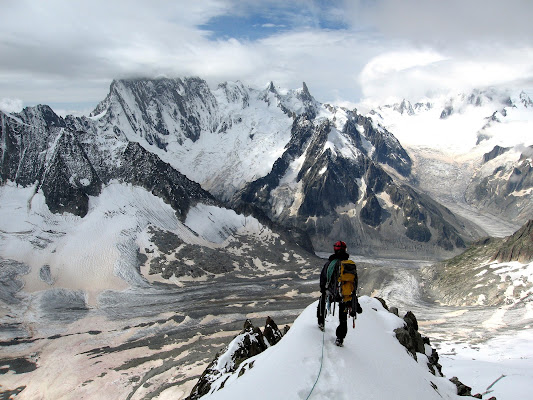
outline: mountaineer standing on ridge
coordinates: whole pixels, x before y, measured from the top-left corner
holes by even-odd
[[[322,269],[320,277],[320,286],[321,296],[317,308],[318,327],[324,331],[326,308],[330,309],[330,304],[334,303],[333,315],[335,311],[335,302],[339,302],[339,325],[336,330],[336,346],[342,346],[347,333],[347,320],[348,314],[355,319],[357,313],[362,313],[356,294],[358,280],[355,263],[349,259],[349,255],[346,251],[346,242],[339,241],[334,244],[334,254],[330,255],[328,260]]]

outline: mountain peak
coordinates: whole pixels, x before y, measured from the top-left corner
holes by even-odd
[[[533,107],[533,102],[529,96],[523,91],[522,91],[519,96],[520,100],[526,108],[531,107]]]
[[[401,103],[394,106],[394,110],[400,113],[400,114],[404,114],[405,113],[409,115],[414,115],[415,113],[411,104],[408,100],[404,99],[403,99]]]
[[[303,82],[302,89],[302,93],[306,95],[310,96],[310,93],[307,86],[305,82]]]

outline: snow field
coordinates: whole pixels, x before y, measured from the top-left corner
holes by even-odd
[[[533,379],[533,331],[530,327],[525,330],[499,336],[484,343],[474,346],[463,343],[443,343],[439,351],[443,372],[460,377],[461,381],[472,387],[472,393],[483,393],[490,390],[483,398],[494,396],[499,400],[510,400],[530,398],[531,386]],[[498,380],[502,375],[506,376]],[[492,388],[488,389],[493,384]]]
[[[278,236],[267,228],[263,227],[258,220],[250,216],[248,217],[238,214],[233,210],[216,207],[203,204],[200,204],[190,209],[186,217],[185,225],[202,237],[205,241],[220,245],[224,244],[228,238],[235,234],[240,234],[245,235],[249,233],[254,233],[261,234],[265,240],[269,241]]]

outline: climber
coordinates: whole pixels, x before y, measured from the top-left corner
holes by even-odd
[[[347,320],[348,314],[355,319],[357,313],[363,312],[358,301],[356,293],[358,281],[355,263],[349,259],[349,255],[346,251],[346,243],[342,241],[337,241],[334,245],[334,254],[330,255],[328,260],[322,269],[320,277],[320,286],[321,296],[317,308],[318,327],[322,330],[324,330],[325,317],[326,313],[326,303],[333,303],[338,302],[339,306],[339,325],[336,330],[336,346],[342,346],[347,333]]]

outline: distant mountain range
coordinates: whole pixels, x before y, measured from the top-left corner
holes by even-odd
[[[36,189],[44,193],[48,207],[54,212],[70,212],[81,217],[87,213],[89,197],[98,195],[102,187],[115,180],[143,187],[170,203],[181,219],[185,217],[190,206],[198,202],[222,205],[262,216],[292,231],[308,235],[315,250],[328,252],[332,242],[341,238],[348,243],[353,253],[364,254],[419,256],[431,254],[439,256],[462,249],[466,242],[473,239],[473,228],[411,184],[412,160],[395,136],[372,118],[361,115],[356,111],[320,103],[314,99],[306,85],[297,90],[282,90],[271,84],[263,90],[249,88],[238,82],[220,84],[214,91],[200,78],[177,79],[135,79],[114,81],[107,96],[89,117],[59,117],[47,106],[30,107],[17,114],[2,114],[2,139],[1,182],[12,181],[24,186],[37,184]]]

